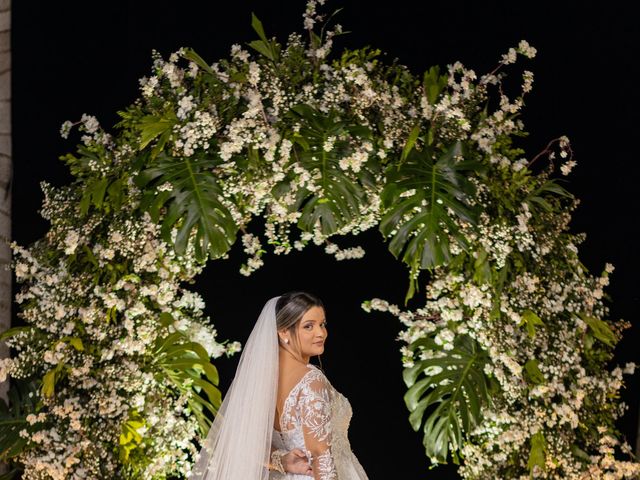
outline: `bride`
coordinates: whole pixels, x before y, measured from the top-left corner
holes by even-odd
[[[352,412],[348,400],[334,389],[322,371],[309,363],[310,357],[322,354],[327,337],[327,325],[324,308],[320,299],[306,292],[290,292],[270,299],[264,306],[243,351],[233,382],[211,427],[190,477],[197,480],[332,480],[368,480],[367,475],[351,450],[347,435],[347,431]]]

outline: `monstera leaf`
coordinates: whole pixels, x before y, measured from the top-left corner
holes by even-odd
[[[434,462],[446,463],[450,453],[455,463],[459,463],[459,454],[465,434],[478,424],[482,416],[482,408],[490,402],[491,383],[484,373],[483,369],[488,360],[486,353],[480,349],[476,341],[465,335],[458,335],[455,340],[452,350],[445,350],[430,337],[423,338],[410,345],[410,349],[415,350],[419,348],[436,353],[436,357],[418,361],[414,365],[403,372],[404,381],[409,388],[404,398],[410,413],[409,420],[414,430],[418,431],[423,423],[423,444],[427,454]]]
[[[221,202],[222,190],[212,171],[217,163],[214,158],[173,158],[162,152],[157,157],[153,165],[139,173],[134,180],[137,186],[145,190],[141,204],[141,209],[149,211],[154,222],[159,222],[161,208],[166,206],[167,210],[162,221],[161,233],[165,241],[171,243],[171,230],[175,225],[179,229],[175,241],[175,249],[178,254],[184,254],[192,230],[196,230],[195,245],[196,258],[200,261],[204,261],[208,254],[213,260],[225,254],[234,242],[238,228],[226,206]],[[170,190],[158,191],[156,187],[166,183],[170,184]]]
[[[0,461],[3,462],[21,453],[27,444],[28,439],[19,435],[19,432],[24,429],[31,433],[35,431],[33,426],[26,421],[27,414],[36,413],[36,402],[39,397],[37,385],[34,381],[29,383],[17,381],[12,386],[8,393],[8,404],[2,399],[0,399]]]
[[[354,125],[338,120],[335,113],[326,114],[318,111],[307,105],[299,105],[292,108],[288,116],[301,125],[300,130],[291,136],[295,146],[294,153],[302,166],[314,176],[319,175],[320,192],[311,192],[304,188],[300,189],[295,205],[302,213],[297,225],[304,231],[313,231],[315,225],[319,220],[322,233],[326,235],[332,234],[359,216],[360,207],[364,200],[364,187],[374,183],[374,174],[372,170],[373,161],[369,161],[356,173],[342,169],[339,161],[353,153],[348,138],[370,138],[371,132],[365,127]],[[335,142],[331,151],[325,151],[325,142],[331,137],[335,137]],[[285,193],[282,189],[283,184],[275,186],[275,192]]]
[[[471,171],[480,169],[480,163],[458,159],[462,154],[462,146],[460,142],[455,143],[440,155],[429,146],[425,146],[420,151],[412,147],[418,137],[415,129],[403,154],[404,161],[396,165],[388,166],[386,184],[381,194],[382,205],[385,211],[378,228],[385,238],[392,237],[388,248],[396,258],[400,257],[411,269],[411,279],[419,269],[429,269],[450,261],[449,235],[453,236],[462,247],[466,247],[465,239],[459,232],[455,217],[475,225],[475,213],[468,203],[474,188],[467,178]],[[413,280],[406,301],[413,296],[414,286]]]
[[[152,365],[157,374],[161,376],[176,387],[182,392],[192,391],[193,395],[188,398],[188,405],[197,419],[202,435],[206,436],[211,423],[205,412],[215,415],[221,403],[221,393],[217,387],[219,380],[217,369],[210,363],[209,356],[202,345],[188,340],[182,332],[178,331],[156,341],[154,360]],[[169,313],[164,313],[162,320],[165,324],[173,321]]]

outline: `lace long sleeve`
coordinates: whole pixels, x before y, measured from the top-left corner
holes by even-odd
[[[319,370],[312,373],[302,389],[298,401],[298,405],[305,445],[311,457],[311,463],[315,480],[337,480],[337,474],[331,450],[332,435],[331,422],[331,404],[330,391],[331,387],[326,378]]]

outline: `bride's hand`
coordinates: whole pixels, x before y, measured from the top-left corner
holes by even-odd
[[[301,449],[295,448],[283,456],[282,457],[282,464],[286,473],[291,473],[312,476],[312,469],[305,453]]]

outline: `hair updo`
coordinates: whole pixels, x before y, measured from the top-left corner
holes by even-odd
[[[299,349],[299,342],[296,327],[298,323],[309,309],[315,306],[324,308],[323,302],[316,296],[306,292],[295,291],[282,294],[276,303],[276,320],[277,330],[289,330],[294,348]]]

